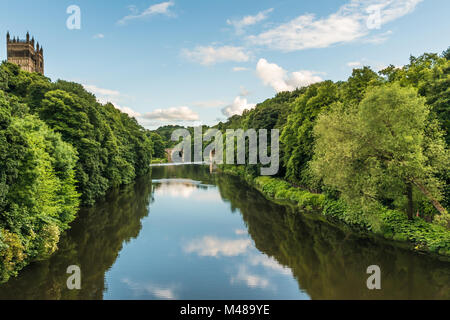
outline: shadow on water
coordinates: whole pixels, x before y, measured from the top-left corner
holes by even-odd
[[[242,181],[228,177],[218,176],[217,181],[222,197],[229,200],[233,207],[239,209],[258,250],[274,258],[282,265],[290,268],[301,289],[307,292],[312,299],[450,299],[450,263],[414,253],[373,239],[362,239],[335,226],[317,219],[317,217],[300,214],[293,209],[262,200],[263,196],[253,189],[246,189],[242,192]],[[382,275],[381,280],[382,290],[368,290],[366,284],[367,276],[366,271],[369,265],[380,265]]]
[[[106,272],[115,262],[124,243],[138,236],[141,229],[141,219],[148,215],[151,198],[152,185],[150,175],[137,180],[135,184],[123,187],[112,191],[92,208],[86,208],[81,210],[77,219],[67,233],[61,237],[58,251],[48,260],[31,264],[20,273],[18,278],[14,278],[5,284],[0,285],[0,299],[102,299],[105,286],[104,276]],[[66,270],[69,265],[79,265],[82,271],[82,290],[68,290],[66,283],[68,276]]]
[[[155,166],[151,177],[142,177],[133,185],[113,191],[93,208],[83,209],[71,229],[62,237],[57,253],[49,260],[32,264],[20,273],[19,277],[0,286],[0,299],[102,299],[105,291],[105,274],[115,262],[124,244],[134,238],[138,237],[142,227],[141,220],[149,214],[153,195],[152,179],[190,179],[204,183],[217,185],[222,201],[229,203],[232,212],[240,212],[256,248],[290,269],[297,282],[300,290],[304,291],[313,299],[450,299],[450,263],[414,253],[373,239],[361,239],[330,224],[307,215],[300,214],[290,207],[278,205],[268,201],[258,192],[236,178],[219,174],[210,174],[208,166]],[[369,291],[366,286],[366,268],[371,265],[380,265],[382,274],[382,291]],[[70,265],[79,265],[82,270],[82,289],[70,291],[66,286],[66,268]]]

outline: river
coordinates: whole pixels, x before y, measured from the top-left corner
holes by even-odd
[[[296,212],[293,208],[272,203],[237,178],[211,172],[207,166],[195,165],[153,167],[151,175],[140,178],[134,184],[113,190],[93,207],[81,210],[71,229],[62,235],[58,250],[49,260],[33,263],[20,272],[19,276],[0,286],[0,299],[450,299],[450,263],[402,249],[385,242],[372,239],[362,239],[347,231],[320,220],[314,215]],[[378,265],[381,269],[381,290],[368,290],[366,283],[369,276],[366,271],[369,265]],[[71,264],[81,268],[81,290],[69,290],[65,282],[69,276],[66,271]]]

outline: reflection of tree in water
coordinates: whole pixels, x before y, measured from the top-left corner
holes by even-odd
[[[172,178],[189,179],[201,182],[207,184],[213,184],[215,179],[215,175],[211,175],[208,168],[202,165],[176,165],[168,166],[164,165],[162,166],[156,166],[152,168],[152,179],[168,179]]]
[[[48,260],[33,264],[23,270],[17,279],[12,279],[5,284],[0,286],[0,299],[99,299],[103,298],[105,272],[113,265],[124,242],[137,237],[141,229],[141,219],[147,215],[149,211],[148,207],[151,200],[152,179],[148,176],[140,179],[133,185],[126,186],[110,192],[104,200],[97,203],[95,207],[87,209],[82,209],[77,220],[72,224],[72,228],[61,238],[58,251]],[[81,290],[68,290],[66,286],[67,277],[66,270],[69,265],[80,265],[82,276],[82,285]]]
[[[259,250],[275,258],[281,265],[290,267],[301,289],[305,291],[314,299],[450,299],[450,263],[423,256],[370,239],[361,239],[327,223],[296,213],[294,209],[269,202],[258,192],[243,186],[242,181],[226,176],[217,176],[216,182],[219,187],[222,198],[229,199],[233,210],[237,207],[241,212],[250,234]],[[382,291],[369,291],[366,286],[366,281],[369,276],[366,272],[367,267],[374,264],[380,265],[382,273]]]
[[[31,265],[21,272],[20,276],[0,286],[0,299],[99,299],[103,298],[105,272],[113,265],[124,242],[137,237],[141,229],[141,221],[149,212],[148,206],[153,197],[151,179],[179,178],[200,181],[206,184],[217,184],[222,198],[229,203],[233,211],[240,211],[258,250],[274,258],[281,264],[290,268],[302,289],[315,299],[377,298],[394,299],[450,299],[450,264],[416,254],[368,239],[362,240],[326,223],[295,213],[292,208],[278,205],[266,200],[261,194],[236,178],[222,175],[210,175],[208,166],[163,166],[153,168],[152,177],[141,178],[135,184],[111,192],[105,200],[100,202],[93,208],[83,210],[71,229],[61,240],[58,251],[51,259]],[[373,264],[380,265],[382,272],[382,291],[369,291],[366,286],[366,268]],[[82,289],[70,291],[66,287],[66,268],[72,264],[81,266],[82,275]],[[207,187],[200,184],[195,187]]]

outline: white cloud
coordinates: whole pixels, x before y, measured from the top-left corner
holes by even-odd
[[[88,91],[92,93],[96,96],[98,102],[103,103],[101,104],[111,103],[119,110],[127,114],[131,117],[137,118],[141,116],[141,114],[128,107],[122,105],[118,103],[122,98],[121,94],[119,91],[102,88],[98,87],[94,85],[88,85],[84,84],[83,87]]]
[[[143,118],[148,119],[164,121],[194,121],[199,120],[198,114],[193,111],[188,107],[184,106],[179,107],[174,107],[166,109],[157,109],[151,112],[149,112],[143,115]]]
[[[353,61],[355,62],[348,62],[347,65],[349,67],[354,68],[362,66],[362,63],[358,61]]]
[[[216,237],[210,236],[206,236],[202,238],[194,240],[189,243],[185,246],[184,251],[188,253],[196,253],[200,256],[216,257],[223,256],[237,256],[246,252],[250,248],[252,243],[250,239],[237,239],[239,240],[221,239]]]
[[[418,4],[425,0],[370,0],[362,2],[369,4],[365,8],[366,12],[368,11],[379,9],[381,17],[381,24],[385,24],[413,12]],[[361,1],[355,0],[351,2],[359,3]]]
[[[118,109],[124,113],[128,114],[131,117],[138,118],[142,116],[141,113],[137,112],[130,108],[125,106],[121,106],[116,103],[113,103],[114,106]]]
[[[244,28],[255,24],[266,19],[267,19],[268,14],[272,12],[274,8],[270,8],[270,9],[263,11],[262,11],[255,15],[254,16],[250,15],[246,16],[241,19],[237,20],[232,20],[228,19],[227,22],[228,25],[232,25],[235,29],[237,33],[242,33]]]
[[[203,65],[212,65],[221,62],[233,61],[236,62],[245,62],[249,60],[249,55],[242,47],[226,46],[219,47],[209,46],[198,46],[191,50],[185,48],[182,52],[183,55],[192,61],[197,62]]]
[[[116,97],[120,95],[120,92],[113,90],[108,89],[100,88],[94,85],[83,85],[84,88],[88,91],[92,93],[97,96],[111,96]]]
[[[250,92],[243,86],[240,87],[240,91],[239,95],[242,97],[244,97],[250,95]]]
[[[124,25],[129,21],[137,19],[139,19],[151,16],[161,14],[161,15],[172,16],[173,14],[169,9],[175,4],[171,1],[166,1],[168,2],[164,2],[152,5],[145,10],[143,12],[139,13],[135,6],[129,6],[129,8],[131,12],[131,14],[124,17],[116,23],[120,25]]]
[[[103,39],[105,37],[104,34],[100,33],[97,34],[92,37],[95,39]]]
[[[322,81],[322,78],[318,76],[316,72],[305,70],[289,73],[285,70],[276,64],[270,63],[264,59],[260,59],[257,64],[256,70],[258,75],[263,81],[264,85],[269,85],[277,92],[288,91],[292,91],[297,88],[309,85],[318,82]]]
[[[193,103],[192,106],[196,107],[207,108],[215,108],[220,107],[226,105],[226,102],[225,102],[221,100],[210,100],[206,101],[198,101]]]
[[[249,110],[255,107],[257,105],[255,104],[248,103],[247,99],[240,96],[239,96],[234,99],[234,102],[227,106],[222,109],[222,112],[225,116],[230,117],[234,115],[240,115],[242,114],[244,110]]]
[[[379,44],[384,42],[388,40],[390,34],[391,35],[393,33],[390,29],[389,31],[371,36],[364,40],[365,43]]]
[[[286,23],[280,25],[272,29],[248,38],[253,44],[266,46],[270,48],[285,51],[293,51],[314,48],[324,48],[335,44],[351,42],[362,38],[370,33],[373,22],[378,27],[412,12],[422,0],[351,0],[350,2],[340,7],[338,11],[332,14],[327,17],[319,18],[312,14],[304,14]],[[374,10],[379,12],[379,19],[374,16]]]
[[[234,67],[232,70],[235,72],[247,71],[249,69],[245,67]]]

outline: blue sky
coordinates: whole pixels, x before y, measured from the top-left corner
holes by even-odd
[[[410,55],[418,55],[424,52],[443,52],[450,44],[450,2],[446,0],[324,0],[320,1],[292,0],[273,1],[263,0],[194,0],[120,0],[114,1],[94,0],[65,1],[61,0],[1,0],[0,33],[5,34],[8,29],[12,35],[24,38],[27,30],[44,46],[45,74],[53,80],[62,79],[80,82],[102,102],[111,101],[119,108],[136,117],[141,124],[151,129],[161,125],[178,123],[184,125],[213,124],[275,95],[277,91],[288,90],[324,79],[346,80],[354,67],[368,65],[377,70],[390,64],[400,66],[407,63]],[[70,15],[66,11],[70,5],[78,5],[81,13],[81,29],[68,29],[66,23]],[[6,60],[5,41],[0,41],[0,60]]]

